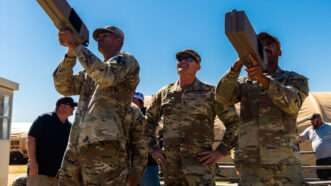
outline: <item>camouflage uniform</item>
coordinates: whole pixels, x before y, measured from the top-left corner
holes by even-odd
[[[239,128],[238,149],[236,156],[238,162],[240,166],[240,184],[246,186],[255,186],[266,185],[275,186],[302,185],[303,180],[300,163],[295,152],[296,124],[296,119],[300,108],[304,100],[308,94],[308,83],[306,78],[294,72],[290,72],[277,69],[274,73],[265,75],[270,81],[268,89],[264,90],[256,81],[251,81],[247,78],[238,78],[239,73],[232,70],[222,78],[217,87],[216,100],[226,105],[232,105],[238,102],[241,102],[240,111],[240,115],[241,123]]]
[[[79,101],[74,123],[72,127],[67,150],[65,154],[59,174],[59,179],[60,185],[125,185],[126,178],[128,170],[128,161],[126,145],[129,139],[128,131],[133,132],[133,139],[131,139],[139,150],[139,154],[135,157],[140,160],[145,158],[146,149],[142,132],[143,128],[143,120],[139,119],[136,121],[125,121],[126,115],[132,113],[130,105],[136,87],[139,81],[139,64],[132,55],[122,52],[115,56],[104,62],[99,59],[83,46],[79,46],[75,49],[75,53],[84,69],[77,75],[73,75],[73,69],[76,60],[67,56],[54,72],[54,78],[55,86],[58,92],[64,95],[79,95]],[[137,172],[143,171],[142,165],[135,165]],[[130,124],[135,122],[134,129],[128,128]]]
[[[198,159],[198,154],[202,152],[212,150],[212,145],[214,138],[214,121],[216,114],[221,118],[226,125],[227,130],[235,132],[236,125],[239,120],[236,115],[233,107],[225,111],[223,107],[215,102],[215,88],[196,79],[189,87],[181,88],[178,81],[163,88],[152,98],[152,102],[146,113],[148,129],[148,134],[151,138],[155,138],[155,129],[161,117],[163,117],[164,126],[163,130],[164,146],[164,152],[166,159],[165,167],[161,167],[164,174],[165,184],[169,186],[210,186],[215,184],[213,166],[203,166]],[[234,135],[229,132],[222,143],[221,147],[231,148],[236,142]],[[157,144],[152,142],[149,146],[153,149],[158,148]]]
[[[22,176],[18,177],[13,181],[12,186],[27,186],[27,178],[28,180],[27,176]]]

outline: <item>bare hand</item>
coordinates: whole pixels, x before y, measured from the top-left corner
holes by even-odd
[[[29,176],[37,176],[39,171],[38,169],[38,165],[37,162],[31,161],[29,165]]]
[[[138,177],[136,176],[128,176],[128,186],[137,186],[138,184]]]
[[[216,150],[214,151],[207,151],[200,153],[199,154],[199,158],[198,158],[201,163],[205,166],[212,165],[216,163],[221,160],[224,156],[222,153]]]
[[[154,150],[151,154],[153,158],[159,165],[164,166],[165,162],[166,164],[166,159],[161,150],[159,149],[155,149],[157,150]]]
[[[248,74],[249,79],[254,80],[260,83],[265,87],[268,87],[269,83],[268,79],[266,77],[263,73],[263,69],[262,68],[257,61],[251,54],[249,57],[250,63],[251,61],[252,66],[247,69],[246,70]]]
[[[62,46],[68,47],[68,55],[71,55],[73,51],[79,44],[77,41],[76,42],[73,34],[72,31],[68,30],[63,30],[61,31],[60,31],[58,35],[59,41]]]
[[[262,72],[262,70],[260,66],[253,66],[251,67],[246,69],[246,70],[248,74],[249,79],[254,80],[260,82],[260,81],[262,78],[262,76],[264,76]]]
[[[235,62],[232,67],[233,70],[237,72],[240,72],[243,65],[244,64],[240,61],[239,57]]]

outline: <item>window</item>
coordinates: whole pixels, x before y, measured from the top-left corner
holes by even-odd
[[[10,97],[7,95],[1,95],[1,91],[0,93],[0,139],[9,139],[10,125]]]

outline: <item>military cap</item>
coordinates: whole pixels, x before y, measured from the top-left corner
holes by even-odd
[[[189,55],[189,56],[193,57],[196,61],[200,63],[201,62],[201,58],[199,54],[195,51],[191,49],[185,49],[185,50],[177,52],[176,54],[176,58],[178,61],[181,57]]]
[[[124,35],[123,31],[119,28],[115,26],[106,26],[103,28],[97,28],[93,33],[93,37],[96,41],[98,36],[98,35],[102,33],[109,32],[107,33],[112,33],[116,36],[124,39]]]

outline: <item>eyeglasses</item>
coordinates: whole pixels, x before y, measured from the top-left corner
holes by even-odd
[[[195,59],[193,57],[189,56],[184,56],[186,57],[182,57],[178,59],[178,62],[181,62],[186,61],[190,63],[195,62]]]

